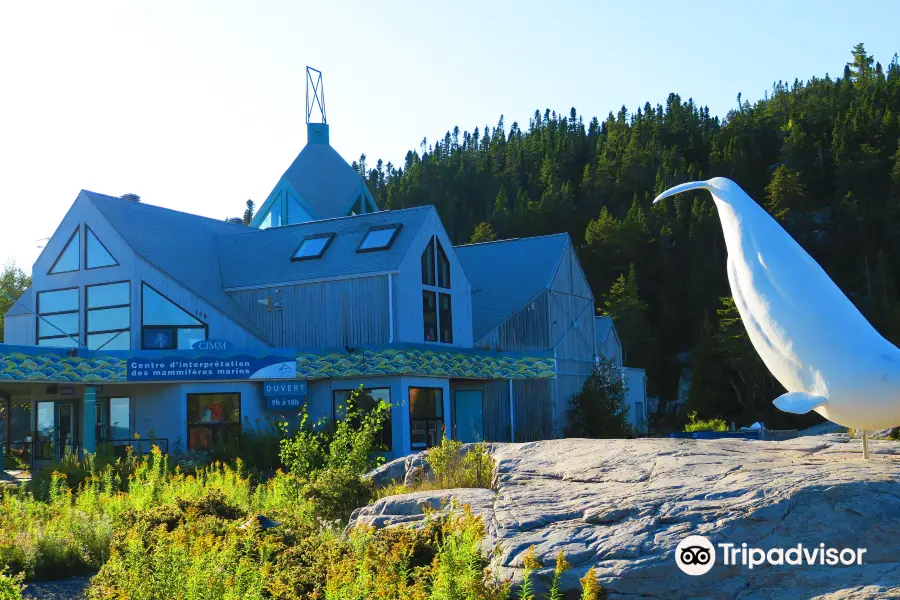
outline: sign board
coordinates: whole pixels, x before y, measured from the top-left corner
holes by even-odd
[[[218,354],[210,356],[173,356],[154,358],[141,356],[129,358],[127,364],[127,381],[182,381],[290,379],[296,379],[296,358],[289,356],[267,355],[263,356]]]
[[[60,394],[63,395],[73,395],[74,393],[74,387],[72,386],[61,386],[60,389]]]
[[[289,396],[303,396],[307,394],[307,381],[281,381],[277,382],[264,382],[264,396],[268,397]]]
[[[303,395],[304,396],[266,396],[266,408],[270,410],[289,409],[298,409],[307,402],[307,396]]]
[[[201,340],[196,342],[192,345],[192,349],[204,351],[229,351],[234,349],[233,345],[231,342],[224,340],[208,339],[210,340]]]

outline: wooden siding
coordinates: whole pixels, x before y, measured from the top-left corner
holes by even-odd
[[[522,442],[553,438],[552,408],[553,400],[550,380],[513,380],[513,402],[515,413],[515,442]]]
[[[22,345],[31,345],[35,344],[36,338],[35,330],[36,322],[36,317],[30,314],[22,315],[8,316],[4,318],[4,332],[3,343],[7,344]]]
[[[491,442],[512,442],[509,415],[509,380],[451,380],[451,395],[457,390],[480,390],[483,394],[483,411],[482,416],[484,441]],[[452,412],[451,417],[455,423],[455,402],[451,402]]]
[[[515,351],[544,350],[552,348],[550,326],[548,319],[550,297],[548,290],[542,290],[539,294],[499,325],[480,338],[475,344],[475,348],[489,349],[499,351]]]
[[[388,343],[390,335],[388,276],[374,276],[290,286],[239,291],[230,293],[241,308],[275,345],[280,347],[323,348]],[[270,297],[278,299],[277,289],[281,291],[282,310],[269,311],[267,306],[257,301]]]

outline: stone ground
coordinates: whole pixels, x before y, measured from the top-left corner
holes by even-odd
[[[76,577],[63,580],[30,583],[26,587],[23,597],[28,600],[81,600],[85,598],[84,592],[90,583],[90,576],[85,577]]]
[[[545,568],[540,575],[549,576],[556,553],[562,549],[573,566],[565,582],[569,589],[593,565],[611,598],[867,598],[900,597],[900,442],[870,441],[871,460],[862,460],[860,442],[847,440],[846,435],[822,435],[785,441],[640,439],[632,440],[554,440],[521,444],[495,444],[491,450],[498,463],[497,490],[448,490],[385,498],[356,512],[356,520],[385,526],[421,520],[421,503],[438,506],[452,496],[484,517],[488,531],[485,549],[499,545],[503,552],[494,565],[503,577],[520,578],[523,554],[532,545]],[[744,567],[716,564],[709,573],[695,578],[681,573],[674,563],[674,548],[683,537],[696,534],[708,536],[713,543],[728,542],[762,548],[806,546],[867,549],[862,566]]]

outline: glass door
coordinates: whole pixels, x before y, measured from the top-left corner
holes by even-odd
[[[76,441],[75,436],[76,429],[75,416],[75,408],[73,404],[69,403],[57,403],[57,429],[58,433],[57,440],[58,445],[56,459],[61,459],[64,455],[75,452]]]
[[[54,403],[49,401],[41,401],[37,403],[36,425],[35,458],[38,460],[52,460],[56,457]]]
[[[455,419],[454,428],[456,439],[465,443],[471,443],[483,441],[483,393],[479,390],[458,390],[454,392],[455,406]]]

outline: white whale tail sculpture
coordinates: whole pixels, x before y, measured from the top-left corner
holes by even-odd
[[[769,370],[788,392],[773,401],[781,411],[801,414],[813,410],[835,423],[864,431],[900,426],[900,351],[877,332],[821,268],[766,211],[733,182],[725,178],[714,178],[709,180],[678,185],[659,195],[654,203],[672,195],[691,190],[704,189],[711,193],[717,207],[728,252],[727,273],[734,300],[752,344]]]

